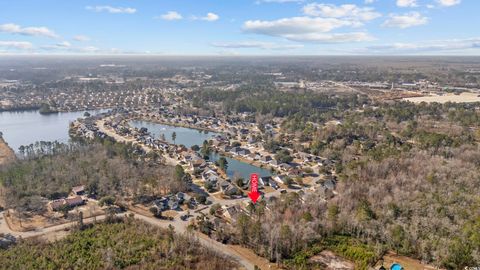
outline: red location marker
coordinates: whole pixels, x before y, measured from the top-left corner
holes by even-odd
[[[256,203],[260,195],[258,191],[258,174],[253,173],[252,175],[251,173],[250,182],[251,192],[248,194],[253,203]]]

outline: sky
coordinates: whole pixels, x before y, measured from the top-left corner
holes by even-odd
[[[0,0],[0,54],[141,54],[164,55],[480,55],[480,16],[480,0],[336,0],[317,1],[303,0],[87,0]]]

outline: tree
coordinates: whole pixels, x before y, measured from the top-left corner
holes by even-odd
[[[82,229],[84,226],[83,213],[81,210],[78,215],[79,220],[78,223],[79,228]]]
[[[154,206],[152,207],[150,207],[149,210],[153,215],[153,216],[157,218],[161,218],[162,216],[162,211],[158,208]]]
[[[113,205],[115,202],[116,201],[114,197],[112,196],[108,196],[101,198],[99,201],[99,206],[103,207],[104,205],[109,206]]]
[[[291,155],[290,157],[290,152],[287,150],[282,150],[276,153],[275,158],[278,162],[283,163],[289,163],[293,161],[293,157]]]
[[[212,182],[206,181],[204,184],[204,188],[209,192],[213,192],[215,188],[214,184]]]
[[[207,141],[205,139],[202,145],[201,150],[200,149],[202,156],[203,154],[204,158],[209,156],[210,154],[210,147]]]
[[[197,145],[192,145],[191,148],[191,150],[198,152],[200,149],[201,148]]]
[[[217,162],[217,164],[222,171],[226,172],[228,167],[228,162],[225,157],[222,156]]]
[[[217,203],[215,204],[213,204],[210,208],[209,212],[211,215],[215,215],[216,212],[220,209],[221,209],[221,205]]]
[[[175,145],[177,143],[175,143],[177,136],[176,132],[173,132],[171,136],[171,137],[173,141]]]
[[[175,168],[175,178],[177,181],[181,181],[185,175],[185,172],[182,166],[180,165],[176,165]]]
[[[204,195],[200,194],[199,193],[196,197],[197,202],[201,204],[205,204],[207,200],[207,197]]]

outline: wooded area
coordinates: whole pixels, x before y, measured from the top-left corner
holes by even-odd
[[[42,142],[21,148],[25,158],[0,171],[0,183],[3,187],[6,207],[16,209],[22,212],[41,213],[46,211],[46,199],[51,200],[66,197],[74,186],[84,185],[88,195],[99,198],[106,196],[119,196],[132,198],[185,190],[186,183],[174,177],[174,167],[159,164],[153,158],[140,160],[138,155],[134,155],[135,147],[105,140],[101,143],[88,144],[81,142],[66,144]]]
[[[63,239],[52,243],[48,243],[41,240],[27,239],[6,250],[0,250],[0,260],[2,269],[102,269],[195,269],[199,270],[216,269],[233,269],[237,265],[229,259],[200,245],[198,241],[191,236],[176,234],[172,229],[162,229],[131,218],[95,224],[82,230],[77,230]]]

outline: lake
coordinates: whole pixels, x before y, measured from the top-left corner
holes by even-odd
[[[170,143],[174,143],[172,136],[174,131],[176,134],[175,144],[179,145],[181,144],[189,148],[194,145],[201,146],[205,140],[208,140],[220,133],[200,131],[196,129],[160,124],[152,122],[135,120],[128,123],[133,127],[140,128],[145,127],[155,138],[159,138],[163,134],[165,135],[165,139]],[[270,176],[271,174],[269,170],[263,169],[238,160],[227,157],[225,157],[228,163],[227,174],[231,179],[237,174],[243,178],[248,179],[252,173],[256,173],[260,176]],[[216,161],[222,156],[216,153],[212,153],[210,156],[210,161]]]
[[[2,132],[5,140],[14,151],[18,153],[18,148],[22,145],[28,145],[38,141],[57,141],[65,143],[69,141],[69,124],[78,118],[83,117],[85,111],[73,112],[66,112],[51,114],[41,114],[37,111],[8,111],[6,112],[0,112],[0,132]],[[88,111],[93,114],[103,111]]]

